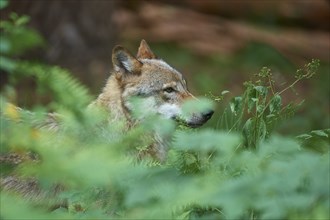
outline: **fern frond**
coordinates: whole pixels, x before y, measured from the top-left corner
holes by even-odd
[[[27,62],[19,62],[16,69],[16,73],[25,75],[35,77],[39,85],[51,91],[54,102],[51,104],[55,104],[57,108],[63,107],[74,112],[81,111],[81,109],[86,107],[90,103],[91,99],[91,95],[89,94],[88,89],[84,86],[76,79],[66,70],[56,66],[55,67],[42,64]]]

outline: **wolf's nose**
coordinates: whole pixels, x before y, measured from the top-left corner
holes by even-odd
[[[205,120],[209,120],[212,116],[214,113],[214,111],[212,110],[208,110],[207,112],[203,113],[203,116]]]

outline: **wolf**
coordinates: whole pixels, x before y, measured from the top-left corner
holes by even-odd
[[[168,119],[176,120],[182,122],[186,125],[193,128],[201,126],[211,118],[214,112],[211,108],[203,111],[194,111],[188,115],[184,115],[183,106],[186,101],[193,100],[198,100],[188,90],[186,81],[181,73],[159,58],[153,53],[145,40],[142,40],[138,49],[137,55],[133,56],[128,50],[121,46],[114,47],[112,54],[113,69],[102,92],[98,96],[87,108],[99,108],[104,109],[109,117],[109,123],[117,121],[123,121],[127,129],[129,129],[136,125],[138,120],[144,120],[140,118],[133,117],[134,107],[132,102],[132,98],[137,97],[141,100],[143,105],[152,113]],[[41,201],[51,195],[56,195],[62,190],[61,185],[55,185],[51,192],[44,192],[40,189],[38,181],[34,178],[28,179],[24,179],[14,176],[0,177],[0,186],[5,190],[14,191],[19,193],[30,199]],[[142,155],[137,155],[140,157],[150,156],[158,161],[162,163],[166,160],[168,148],[168,140],[155,132],[153,139],[154,141]],[[45,129],[57,132],[61,129],[60,122],[61,115],[54,113],[49,113],[46,121],[41,124],[36,123],[40,129]],[[18,155],[10,155],[0,156],[0,163],[7,163],[17,164],[22,162],[24,158],[22,158]],[[62,200],[58,200],[54,207],[65,205]],[[16,111],[23,111],[22,109],[12,106]]]
[[[183,113],[183,104],[188,100],[198,100],[188,90],[186,81],[181,73],[154,54],[145,40],[141,40],[136,57],[131,54],[127,49],[119,45],[115,47],[112,52],[112,58],[113,70],[102,92],[90,106],[95,106],[100,107],[108,111],[113,120],[124,120],[128,126],[135,124],[135,120],[132,116],[133,106],[131,101],[133,97],[139,97],[146,106],[150,112],[160,115],[165,118],[172,119],[183,122],[186,125],[193,128],[201,126],[211,118],[214,112],[211,108],[200,112],[193,112],[188,116]],[[164,140],[160,137],[156,137],[156,143],[149,147],[150,154],[162,162],[166,157],[167,147]]]
[[[137,118],[133,117],[134,107],[132,102],[132,98],[137,97],[141,100],[141,105],[144,105],[147,113],[160,115],[162,117],[179,121],[189,127],[195,128],[201,126],[211,118],[214,112],[211,108],[203,111],[192,111],[189,115],[184,114],[183,107],[184,103],[190,100],[199,100],[189,92],[186,81],[181,73],[154,54],[145,40],[142,40],[136,56],[132,55],[127,49],[119,45],[115,46],[112,52],[112,59],[113,69],[101,93],[87,108],[100,108],[106,111],[109,116],[109,122],[123,121],[128,129],[137,124]],[[155,142],[144,152],[156,159],[162,162],[166,159],[168,141],[163,137],[155,133],[154,138]],[[38,128],[44,128],[56,132],[60,130],[61,115],[54,113],[49,113],[44,122],[36,122]],[[16,112],[21,112],[24,110],[15,106]],[[0,157],[1,161],[4,158]]]

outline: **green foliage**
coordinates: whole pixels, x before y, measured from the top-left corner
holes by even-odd
[[[0,69],[7,71],[12,71],[15,67],[15,59],[12,58],[21,55],[28,50],[30,50],[38,46],[43,46],[44,42],[43,38],[35,31],[31,29],[26,27],[29,20],[29,16],[19,16],[15,13],[10,13],[10,19],[1,21],[0,22],[1,39],[0,44]],[[5,2],[1,4],[6,4]]]
[[[292,114],[299,105],[294,103],[284,104],[281,95],[299,81],[312,76],[318,63],[314,61],[306,66],[306,71],[298,71],[297,79],[289,86],[276,92],[270,69],[264,68],[256,75],[257,79],[246,83],[244,94],[233,98],[219,123],[221,129],[202,129],[198,130],[184,129],[173,130],[173,122],[151,115],[138,125],[128,131],[124,129],[120,121],[109,124],[107,115],[97,109],[85,108],[91,99],[86,89],[66,71],[60,68],[23,61],[15,61],[15,68],[6,68],[13,78],[12,82],[29,77],[35,78],[41,89],[52,94],[54,101],[48,106],[62,114],[61,129],[55,133],[46,129],[37,129],[35,120],[45,120],[45,108],[36,108],[40,111],[32,113],[18,109],[7,103],[7,94],[1,94],[1,158],[12,152],[24,158],[21,163],[12,165],[3,160],[1,178],[11,175],[17,175],[23,180],[32,177],[39,182],[42,193],[32,193],[28,200],[18,193],[5,189],[1,194],[1,219],[180,219],[329,219],[329,129],[313,131],[295,138],[284,137],[272,134],[276,125]],[[155,132],[173,137],[167,160],[162,164],[147,158],[137,161],[136,156],[152,142],[150,135]],[[190,108],[210,107],[209,101],[203,101],[199,107],[189,103],[185,107],[188,115]],[[54,185],[63,189],[54,194]]]
[[[71,76],[69,72],[59,67],[53,67],[45,65],[35,63],[27,62],[19,61],[21,62],[16,62],[16,66],[15,70],[12,74],[18,75],[12,77],[20,77],[21,74],[25,77],[33,77],[37,82],[39,86],[39,91],[50,91],[53,98],[54,102],[50,104],[54,109],[59,110],[63,107],[64,108],[68,108],[75,111],[73,112],[79,115],[79,113],[83,107],[90,103],[91,99],[87,89]]]
[[[314,150],[322,153],[326,153],[329,149],[328,149],[330,141],[330,129],[326,129],[322,130],[314,130],[309,133],[305,134],[300,134],[302,135],[297,136],[297,138],[301,143],[304,147],[313,149]]]
[[[0,9],[1,9],[5,8],[8,4],[8,1],[7,0],[4,0],[0,1]]]
[[[319,66],[319,60],[313,60],[306,65],[304,69],[298,69],[295,75],[296,80],[288,86],[278,91],[277,92],[271,70],[266,67],[262,68],[259,73],[255,74],[255,80],[244,83],[246,89],[242,95],[233,98],[218,124],[220,129],[224,129],[230,131],[242,131],[245,141],[244,146],[248,148],[254,148],[258,147],[259,142],[269,137],[276,126],[281,120],[284,120],[292,116],[302,103],[303,102],[298,103],[290,102],[284,106],[281,95],[289,89],[293,90],[295,85],[300,81],[304,79],[308,79],[314,76]]]

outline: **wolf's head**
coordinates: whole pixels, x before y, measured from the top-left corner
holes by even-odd
[[[161,114],[165,117],[183,121],[187,125],[191,127],[197,127],[202,125],[211,118],[213,111],[211,110],[206,110],[197,112],[193,112],[188,116],[184,116],[182,108],[184,102],[188,100],[197,99],[188,91],[185,79],[182,74],[162,60],[157,58],[147,45],[146,41],[142,40],[136,57],[132,55],[129,51],[121,46],[117,46],[113,49],[112,60],[115,72],[115,76],[121,88],[123,106],[130,112],[132,109],[131,97],[140,97],[143,101],[143,106],[146,110]]]

